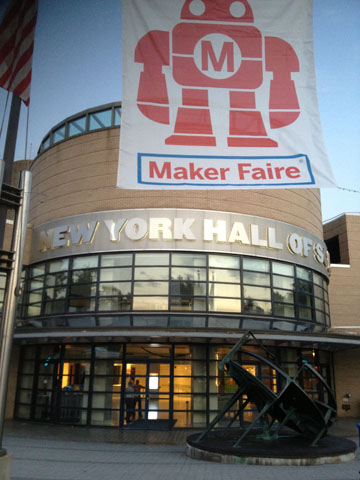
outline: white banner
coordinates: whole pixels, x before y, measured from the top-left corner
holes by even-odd
[[[123,0],[123,95],[118,187],[134,189],[201,189],[333,187],[335,183],[323,144],[317,101],[313,55],[312,0]]]

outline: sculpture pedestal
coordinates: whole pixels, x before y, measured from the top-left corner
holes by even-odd
[[[231,432],[224,430],[213,431],[198,443],[199,433],[190,435],[187,439],[187,455],[192,458],[223,463],[255,465],[280,465],[297,466],[331,464],[354,460],[357,446],[353,441],[335,436],[327,435],[319,441],[317,446],[309,446],[309,440],[302,437],[284,437],[273,440],[267,440],[255,436],[249,436],[241,442],[241,446],[234,448],[233,446],[236,441],[236,432],[232,428]]]
[[[0,451],[0,479],[3,480],[10,480],[11,471],[12,459],[12,454],[11,454],[7,452],[5,454],[1,455],[1,449]]]

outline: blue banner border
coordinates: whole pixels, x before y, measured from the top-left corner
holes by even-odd
[[[315,185],[315,180],[311,168],[310,160],[306,154],[299,154],[287,156],[217,156],[195,155],[156,154],[148,153],[137,153],[137,178],[139,184],[169,186],[185,186],[216,187],[238,187],[236,188],[248,187],[255,188],[259,186],[269,187],[274,186],[282,186],[287,187],[303,185]],[[143,157],[168,158],[182,158],[205,159],[215,159],[238,160],[251,160],[255,159],[260,160],[283,159],[290,159],[302,157],[306,160],[306,164],[311,181],[306,182],[286,183],[238,184],[226,183],[219,184],[209,183],[191,183],[187,182],[181,183],[155,182],[151,182],[142,180],[142,167],[141,163]]]

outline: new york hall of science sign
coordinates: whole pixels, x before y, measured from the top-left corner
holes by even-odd
[[[231,213],[202,210],[170,209],[132,209],[90,213],[63,218],[42,224],[34,228],[33,234],[31,263],[67,256],[96,253],[148,250],[172,250],[242,254],[285,261],[308,267],[326,275],[329,259],[325,243],[315,235],[305,230],[283,222],[253,216]]]

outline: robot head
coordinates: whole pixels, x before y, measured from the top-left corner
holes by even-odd
[[[186,0],[182,9],[181,15],[181,19],[186,20],[215,21],[229,22],[252,23],[254,22],[253,14],[250,6],[247,0]]]

